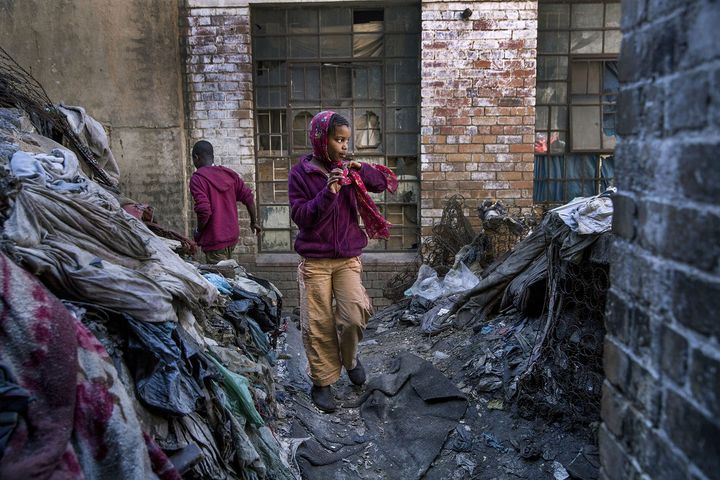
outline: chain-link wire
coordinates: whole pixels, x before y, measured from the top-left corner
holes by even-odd
[[[550,250],[551,258],[549,264],[548,299],[546,303],[546,311],[549,328],[542,339],[538,359],[519,380],[517,394],[517,405],[521,416],[563,417],[585,425],[599,419],[602,382],[604,377],[602,364],[604,329],[603,317],[609,284],[608,266],[586,260],[576,263],[559,260],[559,245],[553,245]]]

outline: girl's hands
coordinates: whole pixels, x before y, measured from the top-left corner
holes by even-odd
[[[337,194],[342,186],[341,181],[344,177],[343,170],[339,168],[335,168],[330,171],[328,180],[327,181],[327,185],[332,193]]]

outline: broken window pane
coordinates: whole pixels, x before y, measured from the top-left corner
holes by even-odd
[[[288,32],[295,34],[301,33],[308,34],[318,33],[318,13],[316,9],[290,9],[288,12]],[[294,40],[300,37],[293,37]]]
[[[389,192],[387,194],[387,203],[410,203],[414,204],[418,202],[420,197],[420,188],[419,183],[414,175],[413,177],[412,175],[413,181],[400,181],[396,192],[393,194]]]
[[[539,7],[538,18],[538,28],[544,30],[565,29],[569,27],[569,5],[557,4],[547,4]]]
[[[343,33],[350,32],[352,23],[351,16],[351,10],[348,8],[329,8],[325,7],[320,9],[320,32],[325,34],[330,33]]]
[[[285,132],[285,110],[259,110],[256,114],[256,123],[258,135],[258,151],[274,152],[282,154],[287,147],[287,136]]]
[[[572,139],[573,143],[572,147],[574,151],[583,150],[597,150],[601,149],[600,132],[600,106],[571,106],[571,122]]]
[[[381,136],[380,117],[374,111],[364,110],[356,110],[353,123],[355,143],[355,148],[360,149],[377,148],[381,142]]]
[[[311,148],[308,137],[308,130],[310,122],[315,113],[307,111],[303,111],[293,114],[293,147],[302,148]]]
[[[590,28],[603,28],[603,14],[604,6],[602,3],[584,4],[576,4],[578,3],[572,5],[572,16],[571,27],[575,29]]]
[[[383,10],[355,11],[353,14],[353,31],[355,34],[353,37],[353,56],[358,57],[378,57],[383,55],[384,48],[383,33]]]

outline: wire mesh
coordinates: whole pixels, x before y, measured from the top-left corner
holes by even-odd
[[[521,415],[531,417],[538,415],[549,417],[561,417],[585,424],[599,420],[602,382],[604,377],[602,364],[604,329],[603,317],[609,283],[608,266],[584,260],[577,264],[559,260],[559,255],[553,254],[549,265],[548,300],[546,304],[551,327],[542,342],[541,350],[537,361],[520,380],[518,384],[517,406]],[[555,254],[559,246],[554,245]]]
[[[420,265],[427,264],[436,270],[440,276],[445,275],[454,264],[456,254],[466,245],[473,241],[475,234],[469,221],[464,214],[465,200],[462,195],[456,194],[446,200],[440,221],[432,229],[432,235],[424,239],[420,250],[414,261],[388,281],[383,290],[383,295],[390,300],[397,301],[403,298],[405,292],[415,281]]]

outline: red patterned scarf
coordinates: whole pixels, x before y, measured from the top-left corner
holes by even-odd
[[[309,138],[313,147],[313,156],[330,169],[337,168],[343,169],[344,178],[340,183],[344,185],[354,185],[359,213],[365,227],[369,239],[385,239],[389,237],[392,224],[385,219],[370,196],[357,170],[347,168],[347,162],[332,162],[328,154],[328,138],[330,119],[336,113],[332,111],[323,111],[314,116],[310,124]],[[387,184],[387,190],[393,194],[397,189],[398,183],[396,175],[386,166],[375,164],[369,164],[385,176]]]

